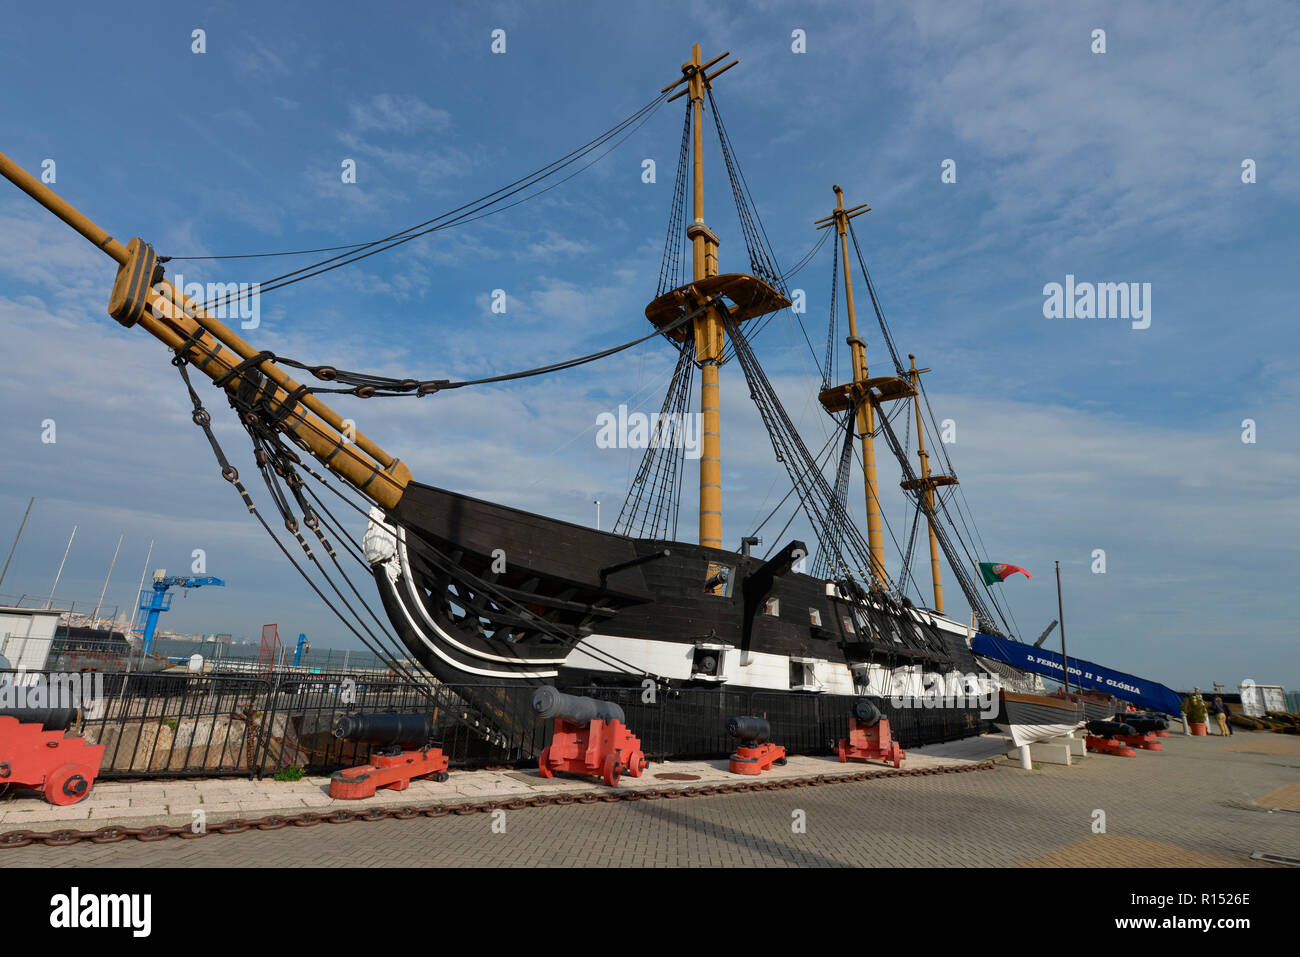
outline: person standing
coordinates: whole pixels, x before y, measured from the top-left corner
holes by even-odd
[[[1221,696],[1216,695],[1213,700],[1210,706],[1210,713],[1216,716],[1219,729],[1220,735],[1227,736],[1233,734],[1231,727],[1227,721],[1228,709]]]

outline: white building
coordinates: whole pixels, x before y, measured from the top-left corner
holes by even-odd
[[[0,656],[6,659],[12,668],[33,671],[45,669],[59,618],[66,611],[55,609],[36,609],[0,606]]]

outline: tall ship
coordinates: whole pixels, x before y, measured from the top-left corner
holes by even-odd
[[[829,214],[809,226],[822,234],[795,270],[779,269],[713,94],[714,82],[739,61],[703,57],[697,45],[677,78],[642,109],[598,138],[509,188],[377,242],[361,244],[262,286],[263,292],[352,262],[545,189],[662,107],[685,100],[678,163],[659,281],[637,340],[554,364],[470,381],[385,377],[279,357],[246,342],[215,315],[219,303],[195,301],[167,280],[165,258],[138,236],[123,245],[6,156],[0,155],[0,172],[117,262],[109,315],[167,345],[222,473],[248,508],[360,642],[415,680],[449,686],[502,728],[522,719],[521,704],[537,685],[702,691],[759,695],[774,725],[805,720],[813,698],[820,713],[846,714],[859,695],[893,700],[895,709],[924,708],[924,695],[975,694],[990,672],[969,650],[974,633],[1009,634],[999,599],[971,572],[975,551],[954,511],[956,481],[914,357],[898,353],[852,224],[869,207],[847,204],[838,185]],[[407,466],[340,416],[322,397],[333,392],[371,400],[435,402],[444,391],[553,374],[650,341],[675,352],[675,365],[650,439],[612,531],[585,527],[416,481]],[[733,545],[723,540],[723,430],[718,389],[726,365],[740,371],[788,484],[787,499],[812,529],[812,540],[777,541],[760,557],[757,534]],[[792,307],[788,278],[828,241],[833,246],[832,302],[818,399],[832,438],[819,453],[807,446],[760,363],[753,341],[766,323]],[[259,505],[217,441],[196,380],[207,377],[247,431],[272,506]],[[876,457],[881,447],[897,462],[914,520],[896,573],[887,566]],[[705,209],[705,130],[714,127],[725,192],[735,207],[745,251],[727,264]],[[679,529],[683,485],[698,479],[698,535],[685,541]],[[697,477],[691,471],[680,429],[690,413],[701,423]],[[913,553],[920,527],[930,555],[926,598],[911,573]],[[968,608],[946,611],[940,568],[943,557]],[[350,577],[358,571],[373,578],[382,614]],[[983,730],[973,705],[965,709],[965,734]],[[865,503],[865,531],[852,516],[859,494]],[[854,296],[865,291],[871,308],[864,323]],[[868,324],[875,344],[868,364]]]

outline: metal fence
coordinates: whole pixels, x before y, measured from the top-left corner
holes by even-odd
[[[315,774],[366,762],[370,746],[337,738],[331,732],[340,715],[357,712],[421,712],[432,716],[436,743],[455,767],[533,766],[551,738],[552,722],[535,720],[531,708],[532,687],[491,685],[423,685],[389,677],[340,672],[333,674],[277,673],[269,676],[171,673],[103,673],[100,704],[84,709],[76,732],[106,748],[100,778],[220,776],[263,777],[294,766]],[[729,717],[752,714],[769,718],[774,740],[799,754],[831,754],[838,739],[846,735],[853,698],[708,688],[660,689],[650,696],[642,688],[572,687],[563,690],[618,702],[648,759],[726,757],[737,745],[724,731]],[[877,702],[904,749],[980,734],[985,725],[972,709],[894,709],[887,700]]]
[[[230,645],[209,640],[200,642],[162,637],[155,639],[152,650],[155,654],[176,659],[186,659],[195,654],[201,655],[212,671],[220,673],[254,671],[258,668],[259,648],[257,644]],[[364,670],[381,671],[390,669],[385,661],[369,651],[354,649],[311,648],[298,657],[293,641],[283,646],[275,664],[277,670],[291,668],[305,672],[326,674]],[[411,661],[402,659],[405,666],[414,667]]]

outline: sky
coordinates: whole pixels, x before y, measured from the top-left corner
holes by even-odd
[[[1060,561],[1069,654],[1182,687],[1243,681],[1300,687],[1294,596],[1300,531],[1300,353],[1293,279],[1300,252],[1300,186],[1291,169],[1300,143],[1300,7],[1289,3],[755,3],[389,5],[376,17],[351,4],[161,4],[10,11],[0,47],[0,119],[0,150],[36,174],[53,161],[54,189],[122,241],[138,234],[172,257],[283,251],[370,240],[432,217],[564,155],[651,101],[700,42],[707,59],[728,49],[741,63],[716,81],[715,95],[778,262],[789,268],[815,244],[839,183],[849,204],[872,206],[853,222],[900,352],[917,354],[936,416],[956,424],[949,454],[978,529],[980,557],[1031,570],[996,587],[1028,641],[1057,616],[1053,562]],[[250,519],[216,467],[164,346],[106,316],[114,264],[19,191],[0,189],[0,339],[11,358],[0,381],[0,545],[7,551],[31,496],[36,499],[0,596],[47,596],[75,524],[56,604],[94,605],[119,535],[125,536],[105,606],[130,606],[144,565],[187,574],[196,548],[227,586],[179,597],[163,628],[252,636],[268,621],[321,647],[358,647]],[[664,106],[597,164],[530,203],[263,296],[253,344],[303,361],[416,378],[489,376],[576,356],[642,336],[658,276],[685,100]],[[613,521],[639,453],[596,447],[596,417],[614,409],[657,410],[671,370],[672,350],[657,340],[565,374],[418,399],[338,401],[335,406],[427,483],[576,522]],[[755,349],[811,448],[821,448],[831,424],[814,402],[830,307],[830,245],[788,283],[806,292],[805,331],[786,313],[756,338]],[[735,362],[722,368],[724,542],[736,547],[788,488]],[[1047,317],[1044,287],[1074,280],[1150,284],[1148,328],[1120,319]],[[706,218],[722,237],[722,271],[747,268],[715,142],[706,142]],[[190,282],[258,282],[303,261],[246,259],[169,263]],[[245,439],[213,389],[200,385],[222,441],[246,477],[254,477]],[[906,536],[911,514],[882,447],[881,494],[893,533]],[[855,275],[869,364],[887,372],[888,358]],[[681,537],[694,540],[695,477],[688,469]],[[965,608],[945,566],[948,611]],[[861,520],[863,491],[856,480],[849,501]],[[491,311],[495,289],[506,290],[506,314]],[[344,161],[356,162],[356,183],[341,181]],[[811,532],[796,520],[784,540]],[[902,562],[886,536],[888,565]]]

